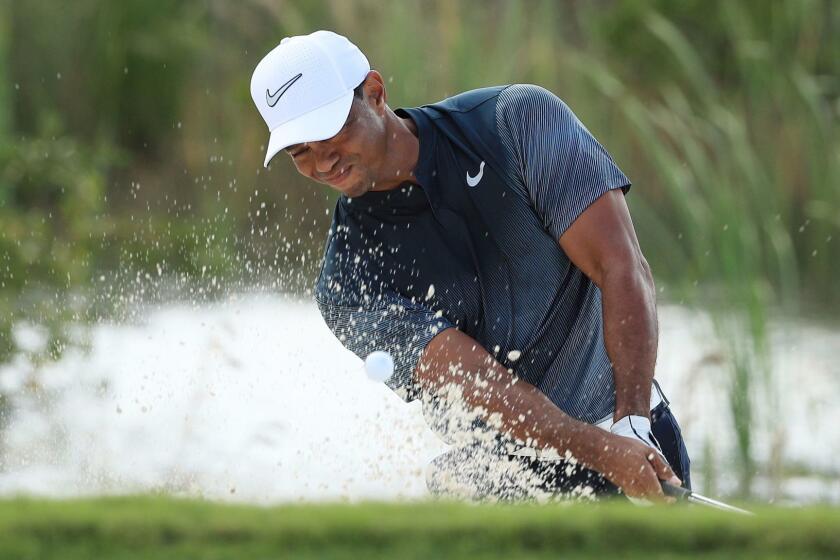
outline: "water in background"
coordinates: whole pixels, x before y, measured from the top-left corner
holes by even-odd
[[[367,380],[360,360],[340,346],[323,323],[314,304],[277,296],[237,296],[211,306],[172,304],[147,310],[136,324],[100,324],[91,330],[88,350],[70,350],[56,363],[39,364],[34,358],[44,340],[36,327],[18,326],[15,339],[23,351],[0,370],[0,392],[11,396],[12,413],[0,441],[0,494],[30,493],[51,496],[159,491],[173,494],[257,502],[421,498],[425,495],[424,466],[446,447],[425,426],[418,403],[405,404],[383,385]],[[830,350],[840,347],[840,332],[788,322],[772,331],[773,385],[778,404],[759,406],[754,433],[757,463],[782,465],[782,478],[758,477],[758,496],[783,502],[840,501],[836,457],[840,451],[840,431],[833,428],[840,419],[840,366]],[[660,346],[657,375],[676,412],[693,459],[695,486],[724,495],[735,487],[734,475],[728,470],[735,447],[725,389],[730,377],[706,315],[672,305],[660,309]]]

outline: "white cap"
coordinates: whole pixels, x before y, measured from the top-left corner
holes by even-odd
[[[353,91],[365,78],[370,70],[369,62],[362,52],[346,38],[330,31],[321,30],[310,34],[285,38],[259,62],[253,73],[251,83],[251,96],[271,132],[264,166],[281,150],[291,145],[328,139],[338,133],[344,125],[352,105]]]

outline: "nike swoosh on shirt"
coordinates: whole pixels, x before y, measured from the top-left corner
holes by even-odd
[[[266,88],[266,101],[269,107],[274,107],[278,103],[280,98],[296,81],[302,77],[302,73],[298,73],[297,75],[292,78],[282,85],[272,94]]]
[[[483,176],[483,172],[485,164],[485,162],[481,161],[479,170],[478,174],[474,177],[469,176],[471,175],[467,171],[466,177],[466,181],[469,187],[474,187],[478,185],[481,180]]]

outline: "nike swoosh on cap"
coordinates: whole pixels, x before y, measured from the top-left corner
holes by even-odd
[[[293,77],[282,85],[272,95],[267,88],[266,91],[266,102],[269,107],[273,107],[278,103],[280,98],[296,81],[302,77],[302,73],[298,73],[297,75]]]

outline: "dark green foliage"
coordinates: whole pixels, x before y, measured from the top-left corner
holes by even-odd
[[[218,230],[213,251],[262,259],[285,241],[302,239],[295,251],[317,259],[332,194],[297,177],[288,163],[279,158],[270,174],[259,170],[266,132],[249,100],[248,81],[255,62],[284,35],[328,27],[351,36],[386,77],[392,106],[429,102],[470,87],[517,81],[537,82],[564,96],[638,184],[631,198],[644,248],[660,280],[671,288],[674,299],[711,295],[722,305],[756,291],[760,304],[800,305],[803,288],[821,303],[840,300],[832,263],[837,261],[838,197],[837,115],[838,109],[838,12],[830,2],[670,2],[666,0],[558,4],[550,1],[487,2],[477,11],[467,3],[339,2],[230,3],[209,1],[132,0],[118,3],[87,0],[66,4],[37,0],[0,4],[0,211],[3,223],[2,294],[18,293],[23,281],[83,290],[93,275],[134,261],[120,249],[129,229],[146,242],[148,222],[189,221],[200,231]],[[252,235],[254,201],[258,199],[282,209],[260,219],[273,235]],[[195,257],[155,251],[174,270],[193,274]],[[154,232],[173,247],[182,237],[166,240],[166,230],[191,230],[165,227]],[[247,277],[232,261],[225,272]],[[186,246],[202,246],[197,237]]]

